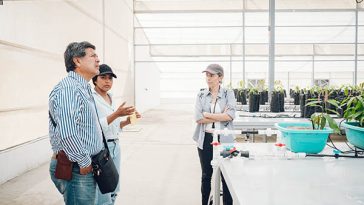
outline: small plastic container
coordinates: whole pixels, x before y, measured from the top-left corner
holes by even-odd
[[[304,129],[294,129],[290,127],[297,127],[308,128],[312,127],[311,122],[282,122],[280,123],[276,123],[275,126],[282,134],[282,139],[287,148],[293,152],[299,153],[297,152],[310,153],[315,154],[321,152],[324,148],[326,144],[329,134],[334,132],[331,128],[326,127],[322,130]]]

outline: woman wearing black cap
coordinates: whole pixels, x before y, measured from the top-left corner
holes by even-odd
[[[197,124],[193,138],[197,142],[198,148],[197,147],[202,171],[201,183],[202,205],[207,205],[209,202],[209,197],[211,189],[211,180],[213,169],[210,163],[211,163],[213,156],[213,148],[211,144],[213,137],[213,133],[215,129],[220,130],[226,129],[233,130],[233,120],[235,116],[236,106],[236,102],[234,94],[232,90],[228,90],[222,87],[221,85],[224,74],[223,68],[217,64],[211,64],[202,72],[206,74],[206,80],[208,87],[207,89],[201,89],[197,96],[195,107],[195,119]],[[223,192],[223,205],[232,205],[232,199],[223,177],[222,176]],[[220,142],[233,142],[233,136],[220,136]]]
[[[113,102],[111,93],[109,92],[112,87],[113,83],[113,78],[117,78],[117,77],[109,66],[105,64],[101,64],[99,69],[100,73],[92,79],[95,86],[93,93],[96,105],[100,123],[106,139],[112,157],[114,161],[116,167],[120,174],[120,146],[118,140],[118,136],[122,130],[123,127],[131,123],[128,115],[132,115],[135,111],[137,119],[141,117],[139,113],[134,110],[136,109],[132,106],[125,106],[125,102],[117,108]],[[117,193],[119,190],[119,185],[113,193],[103,194],[97,189],[96,205],[100,205],[109,204],[114,204]],[[122,121],[120,117],[127,116],[127,120]]]

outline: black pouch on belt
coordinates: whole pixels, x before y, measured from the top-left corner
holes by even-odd
[[[105,147],[107,148],[101,151],[96,155],[92,157],[92,162],[94,177],[102,194],[113,192],[114,192],[118,184],[119,179],[119,175],[112,158],[111,158],[108,147]],[[104,141],[105,143],[105,139],[104,137]]]
[[[70,180],[72,179],[72,174],[73,162],[70,161],[63,150],[62,150],[58,152],[57,157],[57,163],[55,172],[55,176],[57,179]]]

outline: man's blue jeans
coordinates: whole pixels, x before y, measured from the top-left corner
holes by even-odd
[[[72,179],[69,181],[64,180],[55,178],[54,174],[56,168],[57,160],[52,159],[50,165],[50,175],[52,180],[59,192],[63,195],[64,199],[66,205],[91,205],[95,204],[96,194],[96,183],[92,173],[85,175],[81,175],[79,166],[75,163],[73,166],[72,175]]]
[[[96,205],[113,205],[115,202],[116,196],[119,191],[120,187],[120,180],[115,191],[111,193],[103,194],[100,191],[98,187],[97,188]],[[110,154],[113,160],[119,174],[120,176],[120,160],[121,162],[120,153],[120,147],[118,139],[117,141],[109,142],[107,142],[109,148]]]

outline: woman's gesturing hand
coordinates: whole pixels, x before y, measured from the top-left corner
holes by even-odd
[[[127,116],[132,114],[135,110],[134,106],[125,106],[126,102],[123,102],[118,108],[115,112],[115,114],[116,112],[118,116]]]

